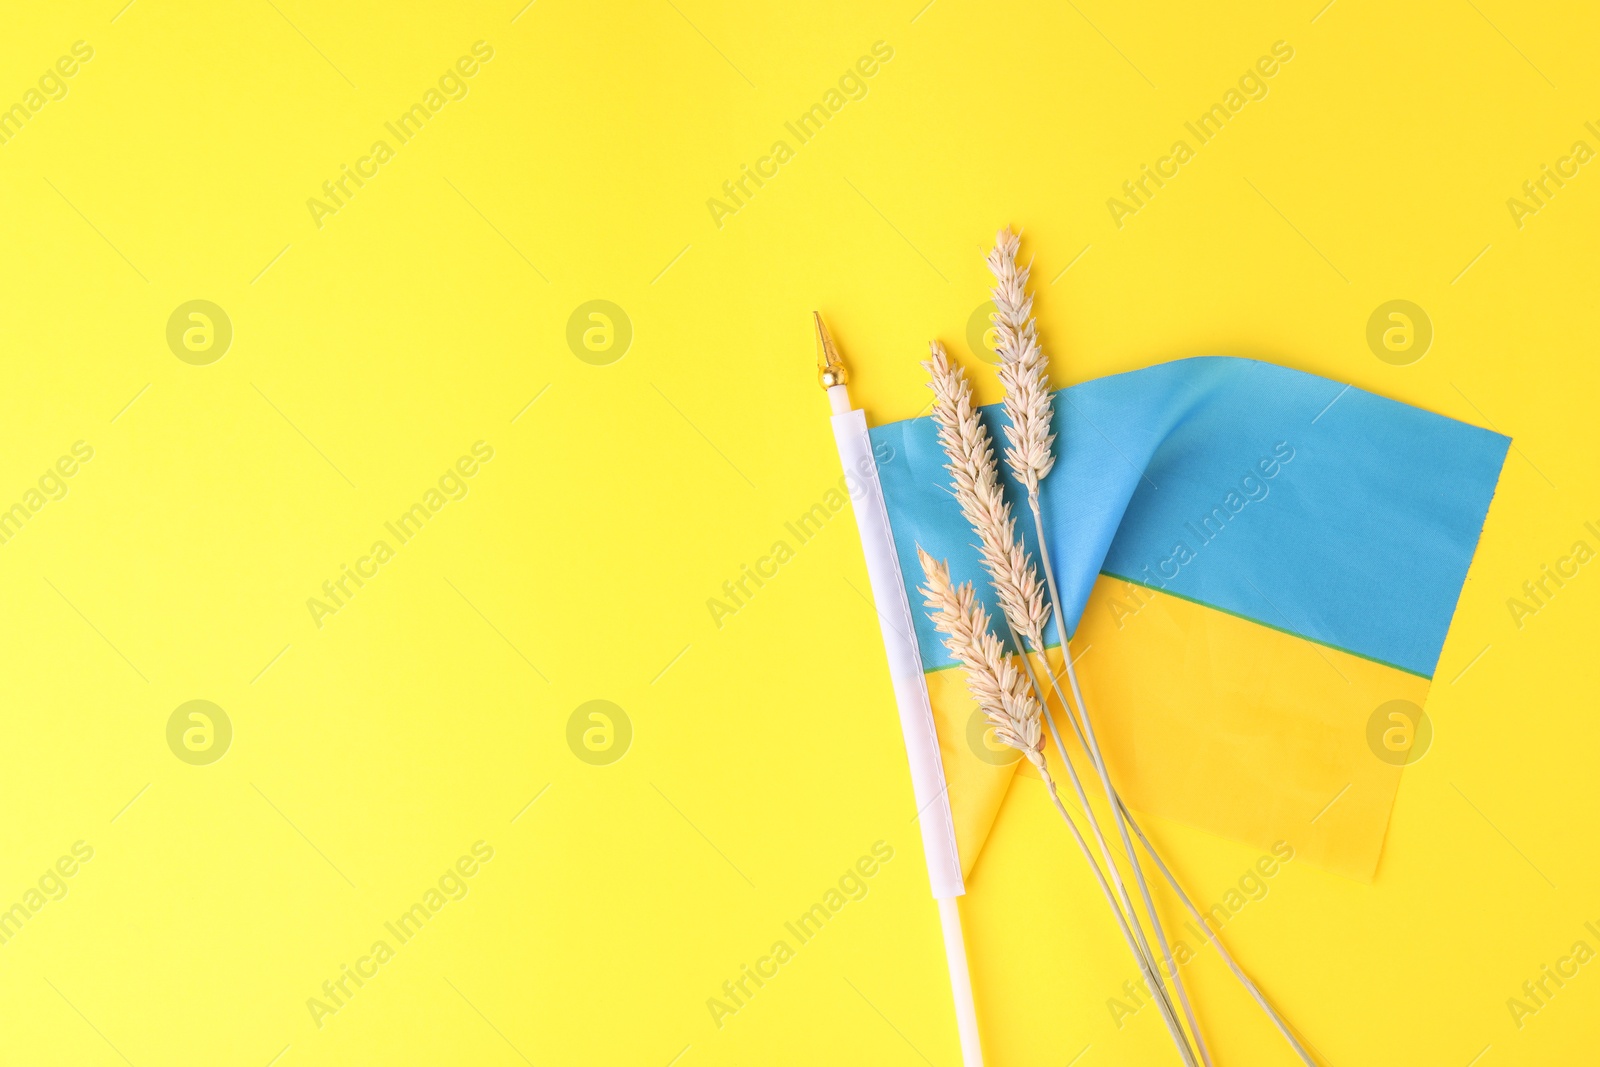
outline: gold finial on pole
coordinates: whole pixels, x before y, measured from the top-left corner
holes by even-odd
[[[813,312],[818,336],[818,363],[820,384],[825,389],[846,384],[848,380],[848,373],[819,312]]]

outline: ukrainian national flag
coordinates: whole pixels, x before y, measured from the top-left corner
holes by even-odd
[[[1375,740],[1423,704],[1510,443],[1507,437],[1305,373],[1247,359],[1200,356],[1084,383],[1056,393],[1057,464],[1043,487],[1044,520],[1083,686],[1115,782],[1130,806],[1265,848],[1285,839],[1308,861],[1366,882],[1376,869],[1403,760]],[[976,584],[994,618],[1000,617],[968,528],[956,507],[931,417],[878,426],[871,433],[903,575],[920,575],[916,545],[950,562],[952,577]],[[964,680],[923,611],[912,610],[965,872],[974,864],[1019,761],[989,746]],[[1039,559],[1021,488],[1008,482],[1019,529]],[[1005,417],[994,404],[981,412],[998,444]]]

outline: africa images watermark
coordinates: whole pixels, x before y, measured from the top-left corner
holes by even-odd
[[[767,953],[757,957],[753,964],[742,964],[736,977],[723,983],[720,996],[708,997],[706,1004],[714,1025],[721,1030],[727,1017],[739,1014],[769,982],[777,977],[781,967],[794,959],[798,948],[807,944],[850,903],[864,899],[869,893],[869,880],[896,855],[893,847],[880,839],[871,846],[870,855],[863,855],[838,878],[836,885],[828,887],[820,901],[812,905],[794,920],[784,923],[785,931],[794,938],[795,945],[783,938],[774,941]]]
[[[1197,519],[1184,522],[1184,529],[1196,539],[1192,547],[1187,538],[1177,540],[1167,554],[1154,565],[1146,564],[1136,576],[1114,575],[1131,585],[1135,582],[1148,588],[1164,590],[1168,582],[1178,577],[1182,568],[1199,559],[1199,553],[1226,530],[1230,522],[1237,518],[1251,504],[1266,500],[1271,490],[1269,485],[1295,457],[1295,450],[1286,440],[1273,445],[1271,454],[1259,458],[1254,467],[1241,476],[1237,487],[1228,489],[1221,503]],[[1126,619],[1138,613],[1152,599],[1146,594],[1125,597],[1107,596],[1106,604],[1120,630]]]
[[[1125,198],[1114,196],[1106,200],[1112,224],[1119,230],[1125,225],[1124,218],[1135,214],[1149,203],[1166,183],[1178,176],[1182,167],[1196,157],[1198,148],[1207,145],[1252,101],[1264,100],[1270,92],[1267,80],[1278,74],[1281,64],[1286,64],[1294,58],[1294,49],[1287,41],[1279,40],[1271,46],[1270,55],[1262,55],[1223,95],[1220,103],[1215,103],[1194,121],[1183,124],[1197,143],[1192,147],[1186,139],[1175,140],[1168,154],[1157,158],[1153,164],[1141,164],[1139,176],[1124,182],[1122,188]]]
[[[325,619],[345,607],[367,583],[379,575],[381,567],[396,556],[398,546],[409,544],[421,531],[424,525],[451,502],[464,499],[470,491],[469,481],[495,456],[494,447],[481,440],[471,445],[471,455],[460,456],[420,498],[394,520],[384,522],[384,528],[395,538],[396,546],[381,538],[373,542],[368,553],[357,558],[353,564],[342,564],[338,576],[322,583],[322,597],[313,596],[307,599],[306,606],[317,629],[323,629]]]
[[[727,616],[737,615],[769,581],[775,578],[783,565],[795,557],[797,546],[804,546],[819,534],[828,521],[846,508],[848,499],[858,499],[862,491],[859,479],[871,474],[867,459],[862,459],[859,471],[846,470],[836,486],[828,489],[819,500],[794,520],[785,523],[785,530],[794,537],[795,545],[784,539],[775,540],[767,553],[757,558],[754,564],[741,564],[739,574],[721,584],[723,597],[711,596],[706,603],[713,623],[718,630],[723,628]],[[873,455],[879,465],[893,461],[894,449],[884,441],[874,445]]]
[[[578,706],[568,717],[565,733],[568,747],[581,762],[596,767],[609,766],[624,757],[631,746],[634,732],[631,718],[623,708],[611,701],[603,699],[592,699]]]
[[[1540,577],[1524,581],[1521,596],[1507,598],[1506,605],[1513,623],[1518,630],[1523,629],[1526,617],[1535,616],[1552,602],[1564,587],[1579,575],[1583,566],[1595,557],[1595,550],[1587,541],[1580,539],[1574,542],[1567,554],[1558,557],[1551,563],[1540,564]],[[1587,531],[1600,541],[1600,529],[1593,520],[1584,524]]]
[[[7,544],[20,533],[23,525],[50,503],[64,499],[69,493],[68,480],[94,457],[94,448],[82,439],[71,445],[70,455],[64,454],[37,479],[36,486],[28,488],[17,502],[0,512],[0,545]]]
[[[1272,845],[1271,854],[1264,854],[1237,879],[1234,887],[1230,887],[1221,900],[1203,912],[1203,930],[1187,919],[1184,924],[1204,948],[1230,922],[1252,903],[1263,901],[1270,892],[1269,880],[1294,858],[1295,850],[1288,842],[1278,841]],[[1143,976],[1123,982],[1120,996],[1107,997],[1106,1005],[1117,1028],[1121,1031],[1127,1019],[1136,1015],[1152,1001],[1153,993]],[[1198,957],[1198,951],[1181,938],[1176,938],[1171,945],[1173,967],[1181,967]],[[1157,964],[1170,979],[1171,971],[1165,960],[1156,960]]]
[[[468,80],[479,72],[481,64],[486,64],[494,58],[495,49],[481,39],[471,46],[471,55],[463,55],[437,79],[436,87],[427,89],[419,103],[414,103],[395,120],[384,124],[385,128],[395,139],[396,146],[381,138],[371,144],[368,154],[358,157],[353,164],[341,164],[339,176],[322,183],[322,198],[313,196],[305,202],[317,230],[323,229],[325,217],[335,215],[346,206],[365,185],[379,174],[381,167],[397,155],[397,146],[407,145],[449,102],[464,100],[470,90]]]
[[[68,95],[69,87],[66,80],[74,76],[83,64],[87,64],[95,55],[93,47],[80,39],[72,44],[68,54],[63,54],[37,80],[36,84],[25,91],[17,102],[0,112],[0,145],[6,145],[21,132],[25,124],[45,108],[49,103],[62,100]]]
[[[35,885],[26,890],[18,901],[5,910],[0,910],[0,945],[7,944],[20,933],[24,925],[40,912],[48,903],[65,899],[69,891],[68,880],[78,873],[81,866],[94,858],[94,848],[80,839],[71,846],[70,855],[64,854],[40,875]]]
[[[1578,976],[1582,968],[1596,957],[1595,949],[1585,940],[1576,940],[1568,953],[1557,958],[1554,965],[1542,964],[1537,977],[1523,982],[1521,989],[1522,996],[1507,997],[1506,1006],[1513,1022],[1518,1030],[1524,1029],[1526,1017],[1536,1015],[1550,1004],[1567,984]],[[1583,928],[1591,935],[1600,940],[1600,929],[1594,921],[1586,921]]]
[[[1524,229],[1526,217],[1535,215],[1548,204],[1567,183],[1578,176],[1582,167],[1597,156],[1595,150],[1586,141],[1579,139],[1572,144],[1568,154],[1558,157],[1553,164],[1542,164],[1539,175],[1523,183],[1520,196],[1508,197],[1506,204],[1515,228],[1519,230]],[[1591,135],[1600,138],[1600,130],[1594,121],[1587,121],[1584,125]]]
[[[739,175],[722,183],[721,197],[712,197],[705,201],[713,223],[719,231],[723,226],[725,217],[737,214],[766,183],[778,175],[781,167],[795,157],[797,147],[808,143],[851,102],[863,100],[869,93],[868,80],[894,58],[894,48],[880,39],[871,46],[870,55],[863,55],[839,77],[835,87],[830,87],[819,102],[813,104],[793,120],[784,122],[785,130],[795,139],[795,146],[782,138],[775,140],[766,154],[756,158],[753,165],[741,163]]]
[[[394,945],[384,938],[375,940],[367,953],[356,958],[352,964],[341,964],[337,976],[322,983],[320,994],[307,999],[306,1006],[318,1030],[326,1026],[326,1019],[346,1007],[359,991],[378,975],[380,968],[396,956],[398,947],[408,943],[450,903],[464,900],[470,892],[469,879],[494,858],[495,849],[485,841],[479,840],[470,847],[471,855],[462,855],[422,894],[421,898],[392,921],[384,923],[384,929],[394,938]]]

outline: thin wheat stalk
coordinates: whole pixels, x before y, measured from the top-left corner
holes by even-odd
[[[1121,815],[1184,906],[1237,980],[1263,1010],[1275,1027],[1307,1067],[1319,1066],[1293,1033],[1285,1020],[1228,951],[1220,936],[1212,930],[1203,915],[1166,864],[1119,794],[1114,796],[1114,801]],[[1043,717],[1063,762],[1068,759],[1047,702],[1045,700]],[[1067,718],[1080,744],[1087,750],[1087,742],[1076,718],[1067,710]],[[1030,675],[1037,689],[1039,684],[1030,667]],[[1046,661],[1044,667],[1047,675],[1050,667]],[[1057,685],[1055,691],[1060,701],[1060,691]]]
[[[932,412],[959,508],[979,538],[980,559],[994,587],[1007,621],[1038,651],[1044,648],[1043,633],[1048,617],[1039,576],[1015,532],[1015,524],[999,479],[998,466],[989,433],[973,406],[971,384],[938,343],[932,343],[930,360],[924,363],[935,398]],[[1114,878],[1130,915],[1136,914],[1118,875]],[[1101,848],[1109,865],[1110,853],[1101,839]]]
[[[1122,840],[1176,990],[1203,1057],[1210,1060],[1128,833],[1130,825],[1190,911],[1198,918],[1198,911],[1137,825],[1111,784],[1073,666],[1059,595],[1043,527],[1039,485],[1055,463],[1052,402],[1045,357],[1038,342],[1031,297],[1026,291],[1029,270],[1017,263],[1018,237],[1008,229],[1001,231],[987,262],[996,282],[993,295],[1001,365],[999,375],[1006,391],[1004,408],[1008,417],[1006,461],[1026,489],[1054,619],[1060,636],[1065,670],[1082,725],[1075,719],[1055,675],[1047,669],[1051,685],[1097,771],[1112,806]],[[1307,1065],[1316,1066],[1279,1015],[1227,953],[1219,937],[1211,936],[1232,971]],[[1052,722],[1052,736],[1060,743]]]
[[[1042,718],[1047,727],[1059,757],[1066,768],[1086,817],[1092,820],[1092,811],[1073,762],[1067,752],[1050,710],[1048,700],[1029,655],[1025,653],[1021,658],[1031,684],[1043,711]],[[1156,981],[1149,984],[1152,991],[1175,1020],[1177,1014],[1163,983]],[[1147,979],[1158,973],[1147,942],[1140,939],[1142,967]],[[1008,620],[1008,628],[1013,644],[1022,648],[1022,640]],[[1082,733],[1069,712],[1068,719],[1082,744]],[[1048,673],[1049,663],[1040,652],[1044,668]],[[1130,866],[1136,865],[1136,860],[1123,855],[1130,860]]]
[[[1038,341],[1031,296],[1025,291],[1030,269],[1017,263],[1019,236],[1006,229],[997,234],[995,246],[985,261],[996,281],[991,295],[996,305],[997,349],[1001,359],[999,376],[1005,389],[1004,408],[1008,422],[1004,432],[1008,443],[1005,452],[1008,465],[1025,488],[1031,509],[1037,517],[1040,484],[1054,466],[1053,407],[1045,358]],[[1091,760],[1112,808],[1113,817],[1172,984],[1205,1065],[1210,1066],[1210,1057],[1173,956],[1158,912],[1123,819],[1112,799],[1115,795],[1096,739],[1086,717],[1085,731]],[[1041,538],[1041,557],[1050,587],[1050,598],[1058,616],[1057,627],[1065,650],[1066,632],[1059,620],[1059,602]],[[1044,648],[1042,640],[1035,643],[1042,656]]]
[[[1042,653],[1046,611],[1039,577],[1015,532],[1015,524],[1001,485],[991,437],[973,407],[971,385],[960,368],[952,363],[942,346],[935,341],[930,347],[931,358],[924,363],[935,398],[933,414],[959,508],[979,538],[980,557],[1009,623]],[[1163,989],[1161,1000],[1165,1013],[1173,1010],[1164,993],[1163,982],[1131,898],[1098,822],[1091,817],[1089,823],[1138,947],[1134,953],[1146,970],[1151,987]],[[1186,1061],[1193,1062],[1187,1040],[1179,1040],[1182,1030],[1174,1012],[1170,1024]],[[1082,793],[1071,760],[1064,761],[1070,777]],[[1131,854],[1131,842],[1124,845]]]
[[[1096,828],[1088,797],[1073,762],[1067,754],[1058,729],[1049,708],[1048,699],[1041,684],[1029,654],[1024,652],[1020,658],[1034,694],[1042,710],[1041,719],[1047,727],[1085,816]],[[1156,974],[1155,961],[1148,944],[1141,936],[1138,941],[1140,959],[1148,976]],[[1176,1013],[1164,985],[1156,981],[1153,985],[1153,994],[1165,1004],[1168,1011]],[[1014,646],[1023,649],[1023,643],[1013,624],[1007,619],[1007,630]],[[1114,863],[1109,852],[1103,852],[1106,860]],[[1133,922],[1137,923],[1137,916],[1129,913]],[[1105,842],[1102,836],[1100,843],[1104,851]],[[1043,665],[1048,670],[1048,662]]]
[[[1162,988],[1147,954],[1142,951],[1085,839],[1060,799],[1058,790],[1044,758],[1041,726],[1042,707],[992,632],[987,612],[977,601],[971,583],[953,586],[946,563],[935,559],[919,546],[917,550],[926,583],[920,588],[934,626],[945,636],[944,645],[964,667],[969,690],[1001,742],[1020,751],[1040,774],[1056,807],[1093,873],[1127,943],[1152,989]],[[1164,1019],[1187,1064],[1194,1064],[1175,1014],[1162,995]],[[1070,762],[1066,764],[1089,824],[1095,826],[1088,802]]]
[[[1056,747],[1056,755],[1061,756],[1062,765],[1067,765],[1067,774],[1077,790],[1078,801],[1083,807],[1086,817],[1091,817],[1090,802],[1083,791],[1083,786],[1078,779],[1072,759],[1067,753],[1066,745],[1061,743],[1061,732],[1056,727],[1056,721],[1050,711],[1050,700],[1045,695],[1045,690],[1038,680],[1038,673],[1029,657],[1025,653],[1021,660],[1027,670],[1027,677],[1034,687],[1034,691],[1043,710],[1043,719],[1050,730],[1050,736]],[[1154,982],[1152,988],[1157,996],[1166,1006],[1166,1011],[1170,1011],[1176,1020],[1176,1009],[1171,1004],[1171,1000],[1162,982]],[[1188,1011],[1189,1005],[1184,1001],[1190,1032],[1194,1033],[1202,1057],[1207,1057],[1205,1045],[1198,1035],[1198,1026],[1195,1022],[1194,1015]],[[1174,963],[1170,950],[1166,949],[1166,942],[1164,938],[1159,944],[1165,954],[1168,977],[1175,979],[1178,972],[1178,963]],[[1071,712],[1067,709],[1067,719],[1072,727],[1072,731],[1078,739],[1078,744],[1083,745],[1083,733]],[[1117,793],[1112,793],[1112,799],[1120,809],[1120,813],[1133,825],[1133,818]],[[1123,853],[1123,857],[1134,871],[1139,874],[1139,860],[1135,853]],[[1040,653],[1040,666],[1046,674],[1050,673],[1050,663],[1043,653]],[[1016,645],[1021,646],[1021,639],[1015,629],[1011,626],[1011,641]],[[1149,840],[1134,824],[1133,831],[1138,833],[1147,850],[1150,846]],[[1149,974],[1157,974],[1153,957],[1146,955],[1149,965]],[[1146,891],[1146,905],[1154,913],[1154,906],[1149,901],[1149,891]],[[1144,942],[1144,952],[1149,953],[1149,942]],[[1171,872],[1166,877],[1171,881]],[[1210,1059],[1206,1059],[1206,1064],[1210,1064]],[[1163,863],[1162,870],[1167,869]],[[1087,744],[1084,751],[1088,750]],[[1131,848],[1130,844],[1125,848]]]
[[[1203,915],[1166,864],[1121,797],[1115,794],[1113,798],[1121,815],[1177,896],[1231,972],[1267,1015],[1277,1029],[1308,1067],[1319,1067],[1290,1030],[1287,1023],[1228,951],[1220,936],[1212,930]],[[1069,760],[1036,674],[1029,662],[1028,672],[1043,707],[1043,718],[1061,759],[1065,762]],[[1066,716],[1080,745],[1088,749],[1082,730],[1069,710]],[[1020,643],[1014,629],[1010,632],[1014,643]],[[1043,666],[1047,674],[1050,665],[1046,661]],[[1055,689],[1059,699],[1060,693],[1058,685]]]
[[[1119,796],[1116,803],[1144,848],[1201,929],[1205,931],[1207,937],[1229,969],[1266,1014],[1307,1067],[1318,1067],[1316,1062],[1290,1030],[1287,1023],[1228,951],[1219,935],[1211,930],[1204,917],[1169,869]]]
[[[955,497],[962,513],[979,538],[980,559],[994,587],[1007,622],[1016,631],[1020,631],[1036,649],[1043,649],[1043,632],[1047,619],[1040,579],[1016,534],[1010,507],[1001,486],[992,441],[973,404],[971,384],[937,341],[930,345],[930,359],[922,365],[930,377],[929,387],[935,394],[933,414]],[[1096,837],[1130,916],[1135,914],[1096,823]],[[1019,651],[1026,647],[1017,641]]]
[[[1210,1060],[1177,965],[1173,958],[1155,903],[1132,843],[1119,795],[1112,785],[1103,755],[1078,684],[1067,639],[1062,636],[1062,655],[1081,726],[1076,732],[1095,769],[1113,811],[1113,816],[1166,966],[1169,979],[1173,985],[1207,1067]],[[1051,601],[1056,616],[1058,633],[1066,634],[1054,585],[1053,573],[1041,539],[1041,562],[1052,590]],[[1054,675],[1047,670],[1054,690],[1061,705],[1074,725],[1078,725]],[[1036,523],[1037,536],[1043,539],[1042,523]]]

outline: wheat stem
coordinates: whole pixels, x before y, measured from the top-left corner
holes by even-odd
[[[1115,793],[1114,798],[1117,809],[1150,858],[1184,906],[1214,947],[1219,956],[1253,1000],[1258,1004],[1296,1055],[1306,1067],[1318,1067],[1317,1063],[1296,1038],[1288,1023],[1261,991],[1261,987],[1250,977],[1222,942],[1222,936],[1212,929],[1192,899],[1152,844],[1120,793]],[[1056,744],[1056,751],[1065,762],[1068,754],[1061,746],[1061,736],[1046,704],[1044,717],[1050,728],[1050,736]],[[1083,731],[1073,714],[1067,711],[1067,719],[1079,744],[1088,749],[1088,744],[1083,737]],[[1056,700],[1061,701],[1061,689],[1056,685]],[[1062,656],[1069,656],[1071,649],[1062,649]],[[1048,674],[1048,661],[1045,666]]]
[[[1187,1063],[1193,1063],[1193,1053],[1183,1038],[1184,1033],[1177,1021],[1176,1013],[1139,924],[1137,915],[1123,890],[1122,897],[1128,909],[1127,921],[1119,909],[1118,918],[1126,930],[1129,922],[1138,933],[1137,941],[1130,937],[1130,943],[1145,979]],[[1025,653],[1022,658],[1029,677],[1042,707],[1042,717],[1061,760],[1075,789],[1086,818],[1094,828],[1107,864],[1115,870],[1113,858],[1093,816],[1089,801],[1075,767],[1065,748],[1048,706],[1048,702],[1029,657]],[[1082,735],[1069,711],[1068,717],[1081,741]],[[1125,854],[1131,866],[1137,867],[1136,858]],[[1040,655],[1048,674],[1048,662],[1041,650]],[[1014,643],[1021,644],[1013,628],[1011,634]],[[1169,967],[1174,966],[1168,956]]]
[[[1083,837],[1062,806],[1044,760],[1040,724],[1042,708],[990,629],[988,613],[976,599],[971,583],[953,586],[946,563],[934,559],[919,546],[917,550],[926,583],[920,588],[937,631],[945,635],[944,645],[964,666],[969,690],[1002,743],[1019,750],[1040,771],[1058,808],[1092,870],[1128,944],[1154,988],[1161,986],[1147,958],[1143,956]],[[1186,1064],[1194,1065],[1169,1004],[1162,1013],[1173,1036],[1184,1051]],[[1095,826],[1085,801],[1086,819]],[[1077,784],[1075,772],[1069,763],[1067,768]]]
[[[1047,361],[1038,342],[1031,297],[1025,292],[1029,270],[1017,264],[1019,238],[1008,229],[1001,231],[987,262],[996,282],[994,294],[1001,360],[1000,377],[1006,389],[1005,410],[1008,417],[1006,459],[1027,493],[1052,611],[1060,638],[1064,667],[1082,725],[1078,721],[1046,659],[1044,665],[1052,688],[1078,739],[1093,762],[1110,799],[1128,857],[1190,1027],[1209,1066],[1209,1057],[1171,954],[1147,884],[1127,832],[1131,830],[1236,977],[1307,1066],[1316,1067],[1315,1061],[1291,1032],[1287,1023],[1227,951],[1220,937],[1209,928],[1198,909],[1171,872],[1105,774],[1103,757],[1077,680],[1041,516],[1039,486],[1054,464],[1053,399],[1048,382]],[[1041,688],[1040,697],[1045,719],[1062,760],[1068,759]]]
[[[1055,808],[1070,830],[1085,860],[1093,872],[1104,897],[1116,918],[1126,943],[1136,959],[1147,985],[1155,994],[1161,1015],[1186,1065],[1193,1067],[1195,1061],[1177,1021],[1175,1013],[1160,981],[1154,974],[1154,966],[1136,942],[1130,929],[1128,920],[1123,914],[1099,866],[1095,861],[1087,843],[1062,802],[1056,785],[1041,754],[1037,754],[1031,761],[1043,780]],[[1094,818],[1078,785],[1079,801],[1084,805],[1084,820],[1094,826]]]
[[[1229,952],[1219,934],[1212,931],[1204,916],[1164,861],[1120,795],[1114,793],[1113,800],[1122,817],[1185,908],[1198,925],[1230,971],[1265,1013],[1306,1067],[1318,1067],[1317,1063],[1292,1032],[1287,1022]],[[1062,761],[1069,759],[1047,703],[1042,714]],[[1076,718],[1067,710],[1067,718],[1080,744],[1087,750],[1087,742]],[[1064,701],[1058,686],[1054,686],[1059,702]],[[1070,649],[1063,647],[1064,658],[1070,655]],[[1044,670],[1049,673],[1047,661]]]
[[[1204,1063],[1210,1067],[1210,1057],[1176,963],[1173,958],[1163,925],[1132,843],[1122,810],[1116,802],[1118,795],[1113,786],[1076,677],[1059,597],[1045,540],[1038,493],[1036,489],[1029,494],[1029,502],[1040,547],[1040,562],[1050,594],[1051,605],[1061,643],[1063,662],[1082,727],[1079,733],[1111,807],[1114,821],[1126,852],[1168,974]],[[1071,720],[1073,716],[1055,675],[1047,670],[1059,701]]]
[[[1050,711],[1047,697],[1030,656],[1025,652],[1021,657],[1025,671],[1042,709],[1041,719],[1046,726],[1060,758],[1087,818],[1093,819],[1088,797],[1077,772],[1075,763],[1070,759]],[[1104,838],[1100,837],[1100,842],[1103,860],[1109,865],[1114,864],[1113,855],[1114,849],[1108,848]],[[1140,938],[1140,958],[1153,966],[1154,958],[1149,952],[1149,945]],[[1020,648],[1022,644],[1015,630],[1007,622],[1012,642]],[[1127,915],[1132,922],[1137,922],[1137,913],[1130,911]],[[1166,992],[1158,983],[1156,988],[1164,998]],[[1076,731],[1076,721],[1072,722]]]
[[[1169,884],[1236,978],[1268,1016],[1275,1026],[1307,1067],[1318,1067],[1316,1062],[1292,1033],[1287,1023],[1227,950],[1220,936],[1211,930],[1204,917],[1167,866],[1135,820],[1132,814],[1118,795],[1116,803],[1132,830]]]
[[[971,386],[961,369],[951,362],[941,344],[930,344],[930,359],[924,363],[935,397],[933,416],[959,508],[979,538],[980,557],[1009,624],[1041,651],[1047,617],[1042,584],[1016,533],[1010,507],[1000,483],[997,462],[989,433],[973,407]],[[1153,989],[1163,989],[1158,1003],[1186,1063],[1194,1064],[1193,1054],[1165,990],[1133,902],[1097,820],[1092,817],[1085,798],[1086,817],[1126,916],[1135,954]],[[1027,666],[1026,646],[1017,644]],[[1077,785],[1076,775],[1069,760],[1067,767]],[[1042,709],[1043,688],[1038,689]],[[1041,468],[1048,472],[1050,460]],[[924,560],[925,573],[930,561]]]
[[[1114,794],[1114,803],[1131,830],[1159,871],[1230,971],[1265,1013],[1306,1067],[1319,1066],[1290,1029],[1287,1022],[1233,957],[1218,934],[1212,930],[1201,912],[1167,865],[1119,794]],[[1047,703],[1042,715],[1062,762],[1069,760]],[[1087,743],[1075,717],[1068,710],[1067,717],[1080,744],[1087,748]],[[1047,661],[1044,667],[1047,674],[1049,669]],[[1058,702],[1061,695],[1057,686]]]
[[[1030,270],[1016,261],[1020,238],[1007,228],[1000,232],[986,262],[996,281],[991,293],[996,307],[993,319],[998,331],[999,377],[1005,389],[1004,410],[1007,416],[1005,457],[1014,476],[1022,483],[1037,521],[1039,486],[1054,466],[1053,397],[1049,387],[1046,359],[1038,341],[1031,296],[1025,291]],[[1152,928],[1202,1061],[1210,1067],[1210,1057],[1169,948],[1164,930],[1135,851],[1115,804],[1111,804],[1112,814]],[[1045,653],[1041,603],[1037,610],[1018,614],[1015,623],[1042,657]],[[1086,746],[1109,803],[1115,795],[1091,728],[1081,732],[1091,742]],[[1065,634],[1044,540],[1040,538],[1041,561],[1065,651]],[[987,529],[974,521],[982,540],[1004,537],[1008,543],[1014,534],[1007,509],[1005,525]],[[1149,945],[1120,876],[1115,879],[1142,943],[1149,954]],[[1002,603],[1011,615],[1008,599],[997,581]],[[1061,704],[1071,719],[1072,713],[1063,697]],[[1023,557],[1032,576],[1032,562]],[[1060,692],[1053,673],[1050,682]],[[1012,555],[1022,555],[1020,544]]]

